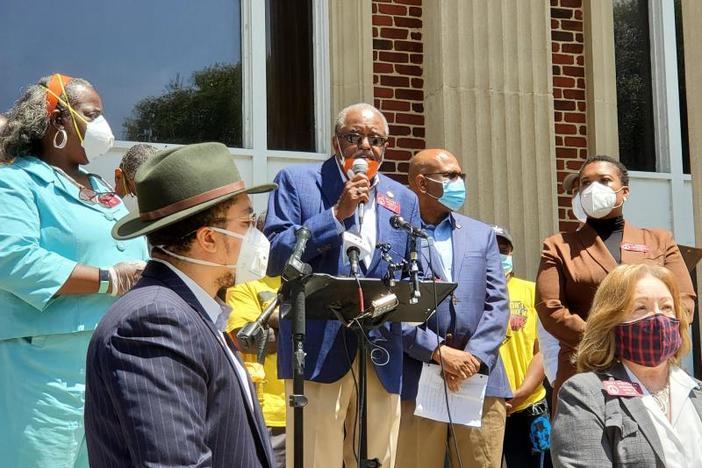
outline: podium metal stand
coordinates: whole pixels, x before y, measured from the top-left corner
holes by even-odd
[[[339,320],[347,324],[354,322],[361,326],[352,327],[358,338],[359,368],[357,400],[357,408],[359,416],[359,447],[358,468],[375,468],[381,466],[377,459],[367,460],[367,445],[366,366],[367,348],[364,330],[376,328],[387,322],[407,322],[420,324],[426,321],[434,311],[435,304],[439,304],[457,287],[457,283],[419,281],[419,297],[414,294],[417,284],[398,280],[391,284],[383,279],[337,277],[325,274],[312,274],[283,286],[290,289],[285,295],[291,302],[292,308],[281,318],[293,320],[293,391],[289,403],[294,409],[295,468],[303,468],[302,445],[303,441],[302,409],[307,403],[304,393],[304,357],[303,344],[300,335],[304,338],[304,324],[306,319]],[[359,281],[363,293],[364,303],[370,305],[361,315],[358,291]]]

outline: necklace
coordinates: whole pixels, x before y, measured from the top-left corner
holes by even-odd
[[[663,389],[657,392],[650,392],[658,406],[664,414],[669,421],[671,417],[670,407],[671,405],[670,390],[670,382],[668,381]]]
[[[96,174],[88,173],[89,177],[95,177],[111,190],[104,192],[98,192],[77,182],[76,180],[61,169],[55,166],[51,166],[55,172],[61,175],[79,189],[79,198],[80,200],[89,204],[94,204],[99,203],[102,207],[111,208],[121,203],[120,199],[112,189],[112,188],[103,178]]]

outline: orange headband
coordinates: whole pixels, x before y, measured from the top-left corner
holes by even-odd
[[[51,76],[51,77],[46,87],[48,89],[47,96],[47,113],[50,115],[55,110],[59,100],[64,91],[64,88],[73,78],[69,76],[56,73]]]

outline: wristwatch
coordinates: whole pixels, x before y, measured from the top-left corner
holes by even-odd
[[[99,287],[97,292],[100,294],[107,294],[110,286],[110,279],[109,270],[99,269]]]

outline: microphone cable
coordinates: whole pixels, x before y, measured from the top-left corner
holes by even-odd
[[[463,468],[459,450],[449,403],[448,389],[441,350],[440,331],[440,324],[438,308],[438,297],[436,281],[436,275],[433,264],[433,258],[431,252],[431,247],[434,243],[427,238],[428,262],[432,275],[433,296],[435,319],[436,326],[437,348],[439,356],[439,361],[441,368],[441,372],[444,377],[443,382],[444,395],[449,423],[449,432],[457,458],[459,468]],[[448,452],[450,448],[447,440],[445,444]],[[451,457],[448,456],[449,464],[451,464]],[[438,256],[438,251],[434,249]]]

